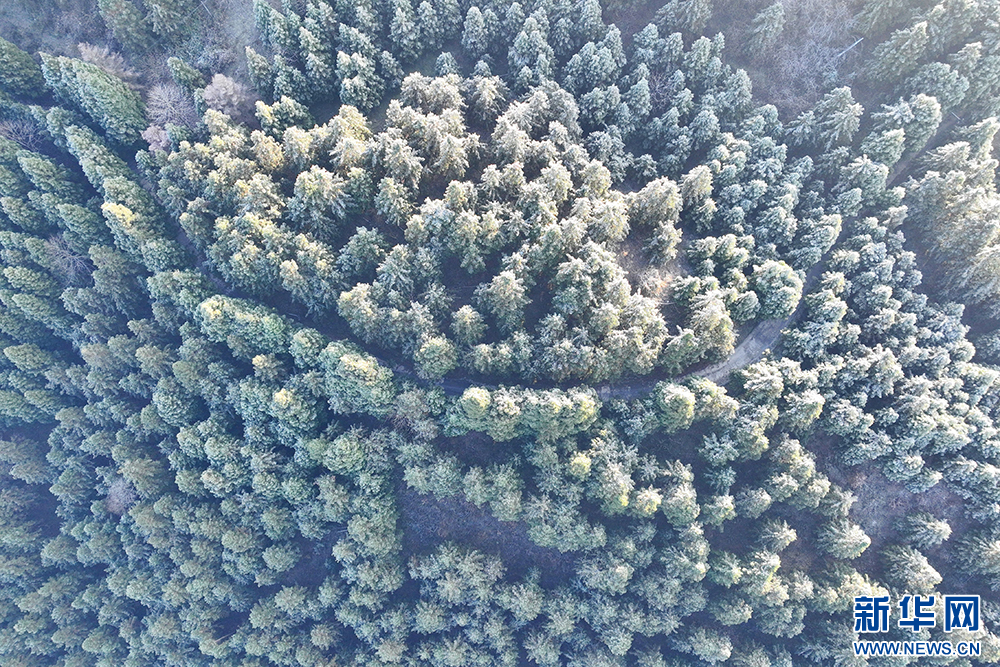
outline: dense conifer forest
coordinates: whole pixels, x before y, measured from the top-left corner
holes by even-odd
[[[0,10],[0,665],[15,667],[335,667],[764,667],[934,664],[961,667],[1000,662],[1000,202],[996,184],[1000,97],[1000,0],[356,0],[14,0]],[[854,598],[936,594],[981,595],[980,630],[891,627],[882,638],[981,642],[982,655],[896,658],[855,656]]]

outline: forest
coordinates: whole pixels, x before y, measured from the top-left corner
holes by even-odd
[[[0,9],[0,662],[12,667],[688,667],[972,665],[1000,663],[1000,500],[1000,198],[996,186],[1000,98],[1000,0],[76,0],[9,0]],[[953,594],[981,596],[979,629],[896,626],[901,602]],[[855,640],[979,642],[980,655],[857,656]],[[879,636],[859,631],[857,596],[890,600],[890,629]]]

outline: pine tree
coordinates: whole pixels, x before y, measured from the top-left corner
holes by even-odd
[[[331,410],[342,414],[363,413],[379,417],[388,414],[396,395],[391,371],[378,363],[373,357],[353,351],[340,344],[332,343],[320,354],[320,360],[325,373],[325,379]]]
[[[774,553],[779,553],[797,539],[797,533],[784,520],[771,520],[763,522],[758,537],[758,541],[763,548]]]
[[[897,30],[889,38],[874,51],[867,67],[866,73],[869,78],[884,85],[894,83],[915,69],[923,56],[928,44],[928,25],[926,21],[921,21],[908,28]]]
[[[957,45],[964,44],[967,38],[982,25],[983,20],[982,9],[978,3],[967,0],[944,0],[933,7],[926,15],[929,39],[928,44],[928,54],[933,57],[937,57],[954,50]]]
[[[490,44],[490,37],[487,31],[487,27],[482,13],[477,6],[472,6],[468,11],[464,23],[462,35],[462,46],[473,59],[478,59],[488,52]]]
[[[861,153],[885,165],[891,169],[899,160],[902,156],[905,144],[905,132],[900,128],[881,132],[874,132],[868,135],[861,145]]]
[[[915,9],[908,0],[867,0],[864,8],[857,18],[857,22],[863,33],[867,36],[878,35],[891,26],[900,23],[899,19]]]
[[[901,87],[904,92],[922,93],[936,98],[944,111],[957,107],[962,103],[969,88],[969,80],[944,63],[934,62],[921,67],[906,80]]]
[[[602,19],[602,8],[599,0],[579,0],[577,4],[578,17],[575,24],[577,43],[596,42],[604,38],[607,28]]]
[[[79,60],[63,57],[55,57],[42,53],[42,68],[46,83],[59,98],[76,106],[104,129],[112,140],[125,145],[133,144],[139,140],[140,134],[146,125],[141,98],[119,79],[108,74],[104,70]]]
[[[1000,312],[997,303],[997,297],[1000,293],[1000,246],[993,245],[982,249],[972,258],[969,264],[955,281],[963,288],[964,293],[971,302],[982,303],[993,313]]]
[[[246,49],[247,67],[251,82],[260,95],[267,99],[273,99],[274,91],[274,75],[271,65],[267,59],[248,46]]]
[[[523,309],[529,303],[523,281],[510,271],[503,271],[492,279],[490,283],[481,285],[475,293],[481,310],[491,313],[494,317],[499,330],[509,334],[521,328],[524,314]]]
[[[204,78],[200,72],[180,58],[176,57],[171,57],[167,59],[167,67],[175,83],[190,92],[205,86]]]
[[[43,95],[45,82],[42,74],[42,70],[32,57],[7,40],[0,38],[0,90],[18,96],[33,98]]]
[[[660,508],[667,519],[673,526],[678,528],[692,524],[698,517],[701,511],[697,501],[697,491],[690,482],[686,481],[676,485],[665,493]]]
[[[462,33],[462,20],[460,4],[458,0],[433,0],[434,7],[441,25],[443,34],[441,39],[444,41],[459,37]]]
[[[354,53],[349,55],[340,50],[337,55],[337,74],[341,81],[340,88],[340,98],[342,102],[366,111],[376,106],[382,96],[384,83],[382,79],[376,72],[375,63],[360,53]]]
[[[204,301],[198,305],[196,317],[203,333],[211,340],[232,345],[235,342],[241,342],[243,347],[240,351],[253,350],[256,354],[265,353],[283,353],[287,351],[290,338],[289,321],[284,317],[271,312],[268,308],[256,305],[248,301],[220,296],[215,296]]]
[[[666,264],[676,253],[676,247],[680,240],[681,235],[676,226],[679,220],[682,202],[679,190],[674,182],[666,178],[662,178],[649,183],[640,191],[629,198],[629,216],[631,224],[638,228],[654,228],[647,245],[659,263]]]
[[[303,26],[299,32],[299,39],[301,46],[301,57],[305,62],[305,68],[311,92],[309,99],[323,99],[329,96],[336,88],[336,74],[334,58],[329,46],[323,43],[321,37]],[[261,76],[260,71],[256,76]]]
[[[443,336],[434,336],[426,339],[414,353],[414,360],[416,364],[418,374],[427,379],[439,379],[455,368],[457,364],[457,352],[453,343]]]
[[[908,516],[900,522],[898,526],[908,542],[918,549],[927,549],[937,546],[949,538],[952,532],[951,528],[947,522],[925,512],[918,512]]]
[[[688,428],[694,420],[695,398],[694,393],[685,387],[670,383],[659,383],[654,391],[654,400],[659,415],[662,428],[668,433]]]
[[[258,100],[256,104],[256,115],[263,130],[275,139],[281,139],[288,128],[295,127],[306,128],[314,125],[313,119],[307,108],[302,104],[293,99],[283,95],[278,101],[271,105],[266,105]]]
[[[703,30],[712,14],[712,0],[671,0],[658,11],[655,18],[656,23],[664,34],[670,34],[678,31],[682,31],[694,36],[701,36]]]
[[[144,0],[148,12],[145,19],[155,34],[167,40],[176,41],[190,33],[195,25],[194,16],[197,10],[197,6],[193,0]]]
[[[420,38],[423,44],[424,50],[434,52],[439,50],[444,40],[445,30],[441,23],[437,12],[433,4],[428,0],[423,0],[417,8],[416,24],[419,26]]]
[[[965,101],[967,108],[978,117],[987,117],[1000,114],[1000,55],[988,55],[978,61],[973,72],[967,76],[970,86]]]
[[[522,5],[518,2],[513,2],[502,15],[501,28],[500,36],[505,43],[511,43],[521,28],[526,18]]]
[[[750,283],[760,300],[761,305],[760,316],[767,319],[780,319],[790,316],[795,309],[801,297],[802,289],[802,281],[788,265],[779,261],[769,260],[754,268]]]
[[[141,52],[148,48],[153,40],[141,11],[132,0],[97,0],[97,6],[101,16],[105,23],[112,32],[116,40],[129,50]]]
[[[394,52],[405,62],[413,61],[419,56],[423,49],[420,30],[417,25],[412,7],[409,0],[393,0],[394,11],[390,25],[390,39],[394,46]]]
[[[931,593],[942,580],[941,575],[930,565],[925,556],[912,547],[906,546],[892,545],[882,550],[882,556],[886,565],[886,575],[889,582],[908,594],[911,592],[923,594]]]
[[[828,150],[833,146],[847,144],[851,142],[860,125],[860,118],[863,112],[863,107],[855,101],[848,87],[840,87],[826,94],[813,110],[817,138]]]
[[[988,533],[981,532],[969,535],[961,543],[957,552],[959,567],[966,572],[985,576],[990,583],[991,589],[996,590],[1000,589],[1000,539],[996,539]]]
[[[450,75],[460,75],[461,71],[458,63],[454,56],[449,52],[443,52],[437,57],[435,64],[435,75],[439,77],[444,77]]]
[[[482,338],[486,330],[486,326],[481,315],[469,305],[465,305],[454,312],[453,319],[451,327],[452,331],[459,342],[464,345],[473,345],[479,342]]]
[[[766,8],[756,15],[751,23],[749,36],[745,44],[745,49],[748,54],[757,57],[762,57],[775,45],[780,38],[785,24],[785,14],[783,4],[779,1]]]
[[[538,84],[552,77],[555,63],[555,55],[548,43],[543,30],[535,18],[531,16],[525,22],[522,29],[514,40],[508,52],[508,64],[512,72],[517,72],[523,88],[532,83]],[[528,80],[524,81],[526,75]]]
[[[674,645],[681,651],[692,654],[711,665],[727,661],[732,654],[733,646],[728,636],[721,634],[717,631],[710,628],[697,627],[686,632],[683,636],[673,640]]]
[[[866,550],[872,541],[859,526],[845,519],[830,521],[818,530],[817,543],[820,548],[837,558],[846,559],[852,559],[857,557]]]

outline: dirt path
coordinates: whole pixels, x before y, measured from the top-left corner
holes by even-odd
[[[660,382],[666,380],[681,380],[693,377],[703,377],[721,385],[727,382],[731,373],[758,361],[777,345],[785,328],[799,317],[803,308],[803,299],[788,318],[762,321],[741,341],[726,359],[701,369],[678,377],[656,372],[623,384],[607,384],[592,386],[602,401],[618,399],[632,400],[647,395]],[[397,363],[366,350],[381,365],[392,370],[395,379],[409,381],[426,386],[436,386],[451,396],[461,395],[465,390],[473,386],[496,389],[497,385],[466,378],[447,378],[435,381],[423,379],[408,365]],[[343,332],[334,330],[313,318],[295,315],[275,299],[263,299],[264,303],[279,313],[307,326],[313,326],[323,334],[334,339],[341,337]],[[203,264],[202,272],[222,294],[236,298],[253,299],[251,295],[227,285]],[[822,274],[826,261],[825,256],[807,273],[803,282],[802,297],[808,294]],[[584,386],[541,382],[530,385],[536,389],[567,389]],[[179,230],[177,238],[178,242],[196,252],[183,230]]]
[[[719,384],[725,384],[732,372],[758,361],[777,344],[783,331],[797,315],[799,311],[782,320],[767,320],[758,324],[734,350],[732,354],[724,360],[700,370],[686,374],[675,379],[657,374],[637,379],[625,384],[608,384],[593,386],[599,398],[604,401],[616,399],[634,399],[647,395],[660,381],[696,377],[703,377]],[[492,389],[496,386],[465,379],[447,379],[433,383],[450,395],[458,395],[471,386],[479,386]],[[412,370],[401,366],[397,366],[392,369],[396,375],[420,381]],[[558,385],[546,385],[534,384],[533,388],[568,388]]]
[[[721,385],[727,383],[731,373],[758,361],[770,350],[777,345],[785,328],[799,317],[803,309],[804,298],[812,289],[818,281],[826,264],[825,256],[810,269],[803,281],[802,298],[794,312],[787,318],[762,321],[741,341],[726,359],[702,369],[688,373],[676,379],[684,379],[692,377],[703,377]],[[659,381],[670,378],[648,377],[623,385],[605,385],[596,388],[599,397],[604,401],[617,398],[630,399],[637,398],[650,392]]]
[[[760,360],[766,352],[772,348],[778,341],[783,330],[793,319],[794,315],[781,320],[767,320],[759,323],[751,333],[737,346],[732,354],[724,360],[695,373],[690,374],[686,377],[694,375],[702,377],[721,385],[727,383],[730,373]]]

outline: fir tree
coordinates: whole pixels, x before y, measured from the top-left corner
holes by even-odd
[[[152,40],[152,36],[141,11],[132,0],[98,0],[97,5],[101,16],[105,23],[112,32],[116,40],[129,50],[140,52],[149,47]]]
[[[146,127],[141,98],[119,79],[108,74],[96,66],[77,60],[64,57],[55,57],[42,53],[42,67],[46,82],[58,98],[74,105],[89,116],[93,121],[105,129],[111,139],[121,144],[128,145],[138,141],[140,132]]]
[[[31,56],[9,41],[0,38],[0,90],[18,96],[32,98],[40,96],[43,92],[44,80],[41,69]]]
[[[776,44],[780,38],[785,25],[785,16],[784,7],[781,2],[776,2],[755,15],[750,27],[750,32],[744,47],[747,53],[756,57],[763,57],[770,48]]]

